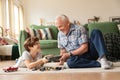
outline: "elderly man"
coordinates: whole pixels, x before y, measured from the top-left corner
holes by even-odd
[[[106,69],[110,69],[112,67],[113,63],[107,60],[105,55],[107,52],[103,38],[102,33],[98,30],[93,30],[91,34],[90,39],[88,39],[88,36],[86,31],[84,27],[75,25],[71,23],[70,22],[67,16],[65,15],[60,15],[58,16],[57,16],[55,20],[55,24],[57,27],[59,31],[58,36],[58,48],[60,48],[60,54],[62,57],[60,59],[60,65],[64,64],[65,61],[67,61],[68,66],[71,68],[79,68],[96,67],[100,67],[101,65],[101,68]]]

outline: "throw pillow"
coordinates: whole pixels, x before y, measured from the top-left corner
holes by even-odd
[[[29,38],[31,36],[32,37],[36,36],[41,40],[48,40],[52,39],[52,34],[50,28],[46,28],[40,29],[36,30],[38,29],[25,28],[27,29],[25,30],[28,34]]]
[[[2,37],[0,37],[0,45],[8,45],[7,41]]]
[[[43,29],[39,29],[38,32],[41,37],[39,37],[43,40],[48,40],[52,39],[52,35],[50,29],[51,28],[45,28]]]

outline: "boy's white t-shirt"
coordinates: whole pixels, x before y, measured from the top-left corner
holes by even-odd
[[[17,67],[27,68],[26,67],[26,66],[24,62],[26,60],[31,60],[31,62],[34,62],[38,60],[38,59],[42,59],[42,57],[41,53],[38,53],[35,59],[33,59],[28,51],[24,51],[21,57],[20,57],[15,65]]]

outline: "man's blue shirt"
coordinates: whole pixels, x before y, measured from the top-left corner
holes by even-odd
[[[82,44],[88,42],[88,37],[87,32],[83,26],[79,26],[72,24],[70,25],[70,29],[67,35],[66,35],[61,31],[59,31],[58,36],[58,48],[65,48],[68,52],[76,49],[80,47],[81,45]]]

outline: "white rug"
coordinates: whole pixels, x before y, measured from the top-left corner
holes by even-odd
[[[65,69],[56,71],[50,70],[52,71],[41,71],[39,70],[33,71],[26,68],[19,68],[18,71],[14,72],[4,72],[1,68],[0,71],[0,75],[5,75],[9,74],[10,75],[15,74],[13,75],[23,74],[21,75],[26,74],[37,74],[48,73],[52,73],[50,74],[54,73],[52,74],[57,73],[57,74],[60,73],[75,73],[88,72],[86,73],[93,72],[120,72],[120,62],[116,62],[115,64],[114,62],[114,66],[113,69],[110,69],[106,70],[99,68],[101,67],[95,68],[84,68],[70,69],[69,68]],[[48,63],[44,66],[49,66],[47,65],[52,66],[58,66],[57,63]],[[66,65],[67,64],[63,65],[66,66]]]

